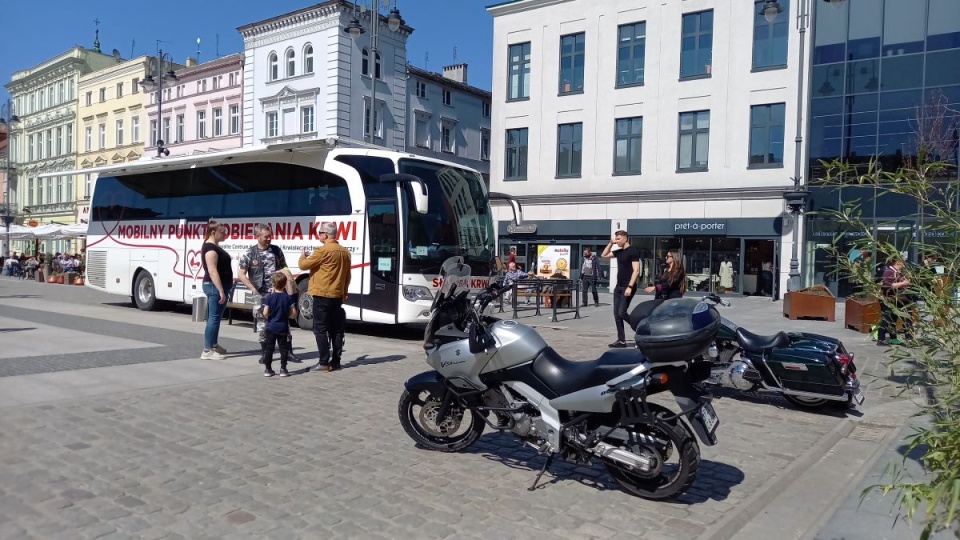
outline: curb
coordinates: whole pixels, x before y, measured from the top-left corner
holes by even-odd
[[[768,505],[773,501],[777,493],[781,492],[815,464],[833,447],[852,432],[856,423],[848,418],[845,418],[815,445],[784,469],[783,473],[770,480],[741,504],[736,505],[735,509],[719,522],[710,527],[698,536],[696,540],[729,540]]]

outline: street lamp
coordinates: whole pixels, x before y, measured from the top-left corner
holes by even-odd
[[[371,95],[369,119],[365,114],[364,125],[366,133],[365,139],[369,136],[369,143],[376,144],[374,139],[376,107],[377,71],[379,52],[378,42],[379,38],[380,15],[377,0],[372,0],[370,8],[372,25],[370,47],[372,66],[368,64],[371,71]],[[350,23],[342,30],[356,41],[365,31],[359,20],[358,9],[362,12],[367,10],[366,6],[358,7],[354,2],[354,16]],[[389,30],[395,32],[405,23],[395,5],[387,15],[387,25]]]
[[[156,90],[157,112],[157,157],[168,156],[170,150],[164,147],[165,143],[161,137],[163,89],[170,86],[177,81],[177,77],[173,69],[173,62],[169,53],[164,53],[162,49],[158,49],[156,60],[156,80],[150,73],[139,83],[146,93]],[[163,68],[163,63],[166,58],[169,68],[165,74]]]
[[[18,116],[14,114],[11,102],[9,98],[6,103],[0,106],[0,124],[6,125],[7,137],[7,147],[5,163],[5,190],[3,206],[0,207],[1,215],[6,231],[5,240],[5,244],[2,252],[4,256],[8,255],[10,250],[10,226],[14,219],[16,208],[10,200],[10,193],[11,175],[13,170],[12,163],[12,130],[18,126],[20,120]],[[4,119],[9,118],[9,121]]]

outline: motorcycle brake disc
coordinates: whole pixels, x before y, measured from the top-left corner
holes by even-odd
[[[448,409],[447,416],[445,420],[439,424],[437,422],[438,413],[441,403],[437,401],[430,401],[421,408],[419,415],[420,425],[432,435],[437,436],[444,437],[456,432],[459,429],[463,415],[463,411],[458,407],[452,407]]]

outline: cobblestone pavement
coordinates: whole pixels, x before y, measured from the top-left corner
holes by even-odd
[[[627,495],[609,480],[600,466],[590,468],[556,465],[536,492],[527,491],[543,459],[508,436],[488,432],[464,454],[440,454],[417,449],[397,421],[397,402],[405,379],[427,368],[416,338],[374,337],[367,331],[349,334],[344,370],[330,374],[300,373],[287,379],[265,379],[257,373],[226,379],[114,393],[4,409],[0,423],[0,538],[515,538],[519,537],[604,538],[627,534],[644,539],[696,538],[818,444],[844,418],[839,413],[815,414],[790,408],[777,399],[731,396],[715,402],[721,421],[719,446],[702,448],[703,464],[692,490],[674,502],[652,502]],[[541,330],[548,342],[574,359],[595,356],[609,339],[608,306],[584,312],[584,320],[543,324]],[[169,329],[183,328],[182,313],[142,314],[130,308],[114,307],[130,327],[121,333],[174,349],[183,337]],[[864,370],[884,374],[883,356],[863,337],[828,323],[799,323],[841,333]],[[764,332],[760,322],[787,327],[786,319],[770,318],[780,305],[768,303],[743,310],[741,325]],[[896,395],[880,382],[868,384],[868,405],[892,401]],[[81,326],[94,340],[101,329],[78,316],[59,314],[59,324]],[[41,319],[51,310],[38,300],[30,316]],[[305,346],[310,334],[298,333],[296,339]],[[45,295],[38,284],[29,294]],[[129,351],[136,357],[152,349]],[[193,341],[203,329],[194,325]]]

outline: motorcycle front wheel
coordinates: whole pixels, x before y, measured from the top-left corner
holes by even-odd
[[[665,421],[660,416],[672,414],[665,408],[653,406],[662,410],[652,424],[634,424],[629,431],[636,434],[635,441],[606,441],[612,444],[616,442],[623,448],[631,452],[653,458],[655,462],[654,467],[649,471],[630,470],[621,464],[607,461],[603,462],[611,476],[628,492],[645,499],[658,500],[670,498],[685,492],[695,480],[700,464],[700,452],[698,444],[691,433],[680,420]]]
[[[468,447],[478,439],[485,426],[484,420],[476,413],[470,409],[464,409],[456,403],[450,404],[444,419],[438,419],[439,410],[442,403],[442,396],[436,395],[429,390],[411,392],[405,389],[398,403],[398,415],[404,431],[419,445],[430,450],[445,452],[458,452]]]

